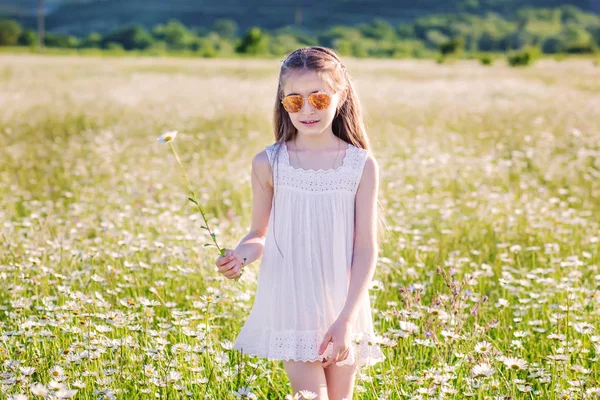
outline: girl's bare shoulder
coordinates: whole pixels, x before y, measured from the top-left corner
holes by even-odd
[[[271,166],[269,156],[266,149],[257,153],[254,157],[252,163],[252,171],[258,178],[262,182],[268,183],[272,187]]]

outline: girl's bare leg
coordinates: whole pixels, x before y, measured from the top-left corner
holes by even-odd
[[[335,363],[324,369],[326,380],[328,395],[330,400],[341,400],[345,399],[350,400],[352,399],[356,374],[358,370],[357,366],[357,362],[353,363],[355,364],[339,366],[335,365]]]
[[[310,362],[292,361],[283,360],[284,366],[294,393],[294,394],[302,390],[308,390],[317,394],[319,396],[315,399],[322,400],[328,400],[327,385],[324,369],[321,364],[321,361]]]

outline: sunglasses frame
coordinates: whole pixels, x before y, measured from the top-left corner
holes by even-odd
[[[317,91],[319,92],[312,93],[308,96],[302,96],[298,94],[284,96],[281,102],[285,110],[289,113],[296,113],[301,111],[301,110],[304,106],[306,101],[307,101],[316,109],[320,111],[327,109],[330,105],[331,103],[332,95],[327,92],[323,91]],[[291,97],[289,96],[300,97],[302,98],[302,104],[299,110],[297,111],[288,111],[285,105],[284,102],[286,98]],[[314,95],[318,95],[319,94],[323,94],[327,95],[329,100],[327,105],[325,108],[321,109],[317,108],[311,101],[310,103],[310,97]]]

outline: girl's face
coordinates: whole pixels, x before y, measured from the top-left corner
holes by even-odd
[[[294,113],[288,112],[289,117],[299,133],[309,135],[317,135],[331,130],[331,126],[340,100],[340,93],[335,93],[313,70],[305,70],[291,73],[285,81],[283,89],[284,91],[283,97],[292,94],[298,94],[305,97],[303,106],[301,110]],[[323,110],[319,110],[312,106],[308,100],[309,95],[315,92],[325,92],[331,96],[331,102],[327,108]],[[308,124],[306,123],[316,121],[316,123]]]

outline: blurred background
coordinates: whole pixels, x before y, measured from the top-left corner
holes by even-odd
[[[233,249],[248,231],[252,212],[251,167],[253,158],[274,140],[272,120],[282,57],[300,46],[321,44],[335,49],[341,56],[359,95],[372,152],[380,168],[380,213],[387,222],[370,291],[374,325],[387,360],[358,374],[355,398],[369,400],[416,398],[590,399],[600,393],[600,157],[600,1],[521,0],[321,1],[140,0],[66,1],[0,0],[0,398],[70,398],[74,389],[80,399],[150,398],[281,399],[291,391],[281,363],[240,354],[230,348],[252,306],[261,262],[249,264],[240,282],[227,281],[215,268],[216,253],[198,210],[191,205],[181,173],[168,146],[155,141],[163,131],[179,130],[174,144],[220,246]]]
[[[0,0],[0,46],[43,46],[65,49],[103,49],[111,51],[132,50],[153,53],[176,52],[205,57],[230,56],[237,54],[283,55],[302,45],[323,45],[334,49],[343,55],[359,57],[423,57],[468,52],[504,52],[531,46],[544,53],[593,53],[600,44],[600,0],[561,1],[557,0],[423,0],[418,2],[390,0],[271,1],[189,0]]]

